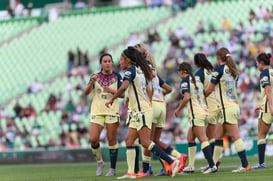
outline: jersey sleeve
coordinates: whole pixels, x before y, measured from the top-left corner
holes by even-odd
[[[129,80],[127,81],[132,82],[134,79],[136,75],[136,70],[135,66],[133,66],[129,68],[125,71],[123,80]]]
[[[181,81],[181,93],[183,96],[185,92],[191,93],[190,92],[190,83],[189,79],[190,81],[189,76],[185,78]]]
[[[267,70],[263,71],[260,75],[260,83],[263,88],[268,85],[270,86],[270,83],[269,72],[270,71]]]
[[[165,82],[162,78],[157,75],[157,76],[159,80],[159,86],[161,87]]]
[[[205,78],[204,74],[204,70],[205,69],[201,68],[195,73],[195,77],[199,77],[199,78],[202,83],[203,85],[204,83]]]
[[[219,66],[215,67],[215,68],[212,73],[211,80],[212,83],[217,84],[218,84],[223,74],[223,72],[224,66]]]

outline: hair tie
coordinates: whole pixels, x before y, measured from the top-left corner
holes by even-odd
[[[188,72],[185,70],[182,72],[187,74]]]
[[[226,57],[230,56],[232,55],[228,53],[227,55],[226,53]]]

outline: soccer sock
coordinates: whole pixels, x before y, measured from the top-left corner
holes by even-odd
[[[150,164],[151,160],[151,157],[149,156],[145,156],[144,154],[143,159],[143,172],[146,173],[149,169]]]
[[[110,160],[110,168],[115,169],[116,167],[117,158],[118,154],[118,146],[116,143],[115,145],[109,146]]]
[[[213,154],[213,160],[215,164],[216,164],[220,157],[222,153],[223,149],[223,140],[215,140],[215,144]]]
[[[160,158],[164,160],[169,164],[172,164],[173,162],[173,160],[159,147],[154,143],[153,142],[148,146],[148,150],[149,150],[154,154]]]
[[[248,165],[248,160],[247,162],[245,147],[243,141],[240,139],[239,139],[234,142],[235,146],[235,148],[241,160],[242,166],[245,167]]]
[[[139,145],[135,146],[135,155],[136,153],[135,160],[135,173],[138,173],[139,171],[139,146],[137,146]]]
[[[134,166],[135,164],[135,155],[136,157],[135,147],[133,146],[127,146],[126,149],[127,149],[126,153],[127,157],[128,173],[131,174],[133,174],[135,170]]]
[[[215,143],[215,139],[213,138],[209,140],[209,143],[211,147],[212,152],[212,156],[213,155]]]
[[[100,145],[99,143],[97,146],[92,146],[91,144],[91,148],[92,152],[96,159],[97,163],[99,163],[103,162],[102,157]]]
[[[209,164],[209,165],[211,169],[214,165],[214,163],[212,158],[212,154],[211,147],[208,141],[206,141],[201,144],[201,148],[205,157],[207,160]]]
[[[259,160],[259,164],[263,164],[264,162],[265,153],[266,143],[265,139],[262,139],[258,140],[258,148]]]
[[[189,161],[188,166],[190,167],[194,167],[195,161],[196,149],[197,149],[195,141],[194,143],[188,143],[188,155]]]
[[[176,158],[177,160],[180,156],[180,153],[175,149],[171,148],[173,147],[168,146],[166,150],[165,148],[165,152],[170,155]]]

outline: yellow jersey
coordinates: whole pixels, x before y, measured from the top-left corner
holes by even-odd
[[[130,109],[133,113],[136,112],[145,112],[149,110],[152,110],[152,107],[149,98],[147,94],[146,87],[148,84],[148,82],[145,77],[140,67],[132,66],[125,71],[123,80],[127,80],[130,82],[128,90],[128,94],[129,100],[128,109]]]
[[[194,84],[192,81],[190,76],[188,76],[181,80],[181,86],[182,100],[184,97],[184,93],[186,92],[190,93],[190,99],[188,103],[187,104],[189,119],[192,120],[202,115],[208,115],[208,110],[207,105],[205,99],[203,85],[200,80],[199,77],[196,77],[196,84],[198,88],[199,89],[196,89]]]
[[[105,104],[106,103],[113,97],[113,94],[106,92],[104,92],[103,88],[107,86],[111,89],[116,90],[120,87],[122,83],[122,79],[119,73],[114,72],[110,74],[104,74],[100,72],[99,71],[97,80],[94,82],[93,93],[93,97],[90,110],[92,116],[93,115],[106,115],[119,116],[119,105],[117,100],[115,100],[110,108],[106,107]]]
[[[262,71],[260,75],[260,85],[262,100],[260,107],[260,112],[270,113],[270,111],[267,98],[264,88],[267,86],[270,86],[272,91],[273,91],[273,69],[266,69]]]
[[[237,80],[234,79],[230,73],[229,69],[227,65],[223,64],[224,65],[217,66],[212,73],[211,82],[216,85],[215,90],[216,88],[216,99],[221,109],[223,109],[235,106],[239,106],[238,103],[237,99],[236,82]]]
[[[198,77],[203,85],[205,91],[207,89],[210,83],[211,77],[212,72],[208,71],[207,69],[201,68],[195,73],[195,77]],[[209,112],[212,112],[220,109],[220,105],[218,103],[216,99],[216,94],[214,89],[213,91],[206,99],[206,104],[207,102]]]

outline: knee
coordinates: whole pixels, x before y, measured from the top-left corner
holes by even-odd
[[[94,146],[98,145],[99,143],[99,139],[97,137],[91,136],[90,139],[91,145]]]
[[[234,142],[239,139],[240,139],[240,136],[238,135],[230,135],[231,140]]]
[[[116,143],[116,139],[114,138],[108,138],[108,142],[109,146],[117,144]]]
[[[151,142],[150,141],[146,141],[145,139],[145,141],[141,140],[141,144],[144,148],[148,149],[149,146]]]
[[[125,140],[126,146],[133,146],[134,144],[134,140],[130,139],[132,138],[126,137]]]

